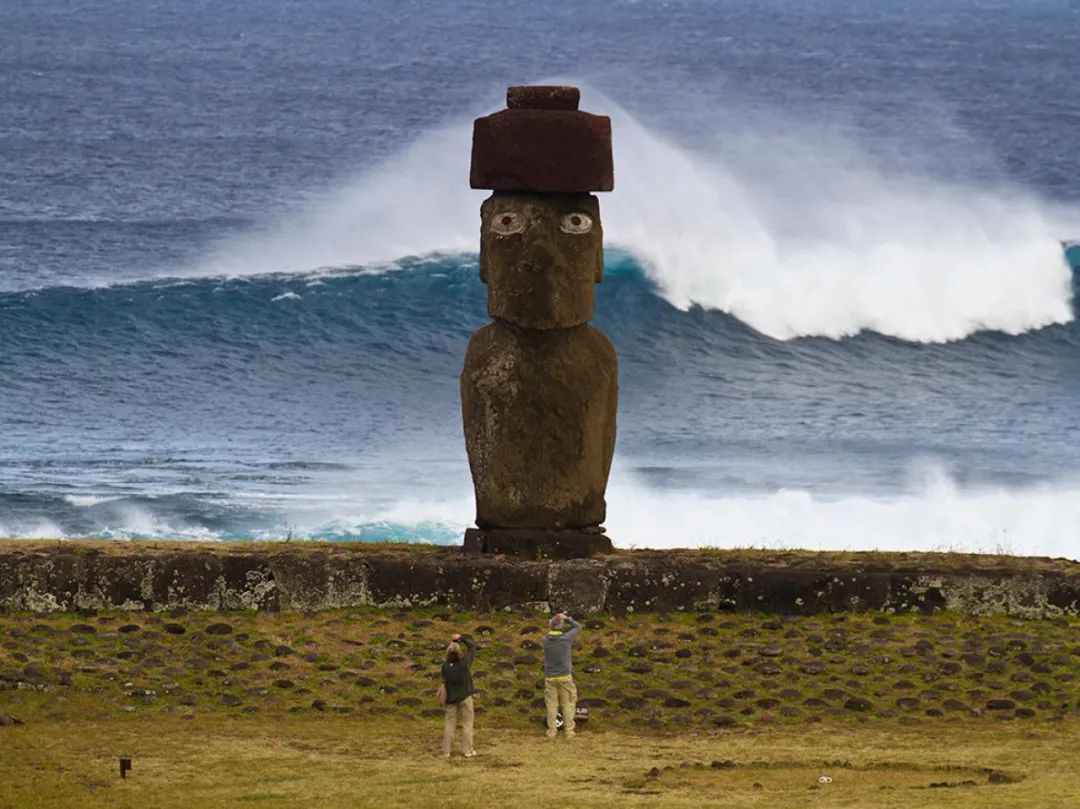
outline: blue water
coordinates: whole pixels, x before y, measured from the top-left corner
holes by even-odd
[[[619,350],[621,398],[608,524],[619,545],[758,544],[815,547],[949,547],[1080,556],[1080,334],[1072,316],[1073,268],[1080,268],[1080,247],[1065,253],[1058,241],[1080,237],[1080,159],[1074,147],[1080,107],[1070,88],[1080,71],[1080,12],[1067,3],[773,2],[356,4],[240,1],[226,6],[202,2],[5,4],[0,11],[0,402],[0,534],[31,536],[413,539],[454,542],[473,517],[456,382],[469,335],[487,321],[483,286],[475,274],[479,195],[467,189],[469,119],[496,108],[505,85],[558,78],[583,85],[583,106],[614,117],[617,190],[602,197],[608,261],[594,320]]]

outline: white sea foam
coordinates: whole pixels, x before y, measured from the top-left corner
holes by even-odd
[[[793,489],[730,495],[694,490],[675,491],[650,487],[617,465],[608,492],[608,530],[620,548],[750,547],[831,550],[945,551],[1069,557],[1080,560],[1080,480],[1011,489],[987,486],[961,487],[939,466],[919,465],[905,489],[893,495],[819,494]],[[381,526],[393,528],[394,536],[433,541],[457,541],[471,520],[474,505],[470,491],[462,489],[429,498],[407,497],[384,505],[365,507],[362,497],[342,498],[335,488],[321,504],[317,499],[293,508],[289,523],[295,537],[377,534]]]
[[[650,130],[609,99],[586,88],[586,107],[613,116],[617,191],[602,198],[607,242],[637,255],[664,296],[680,309],[695,305],[729,312],[764,333],[782,340],[802,335],[847,336],[865,329],[924,343],[958,339],[981,329],[1017,333],[1072,319],[1070,273],[1058,239],[1072,234],[1080,215],[1040,200],[1034,193],[1009,187],[938,180],[928,168],[906,170],[864,151],[853,138],[778,116],[737,127],[738,110],[727,110],[723,119],[702,112],[700,128],[716,146],[691,151]],[[381,165],[355,176],[305,209],[254,234],[238,237],[207,258],[197,273],[235,275],[375,264],[392,267],[394,259],[437,252],[476,251],[479,205],[485,193],[467,189],[470,125],[466,119],[430,132]]]
[[[94,506],[117,498],[113,497],[94,495],[64,495],[63,500],[73,506],[82,508]]]
[[[1080,561],[1080,479],[1019,488],[989,486],[961,487],[941,468],[921,467],[904,490],[890,495],[819,493],[795,489],[734,494],[689,490],[675,491],[651,487],[617,466],[608,493],[608,530],[619,548],[692,548],[696,547],[831,550],[941,551],[1065,557]],[[456,543],[471,521],[474,506],[470,490],[457,486],[438,494],[393,498],[383,491],[379,502],[366,502],[360,491],[344,494],[335,486],[321,492],[313,490],[300,497],[282,497],[277,504],[285,518],[279,527],[255,532],[258,539],[358,537]],[[155,538],[213,540],[221,537],[200,526],[173,524],[145,508],[132,506],[93,535],[112,539]],[[65,538],[63,530],[43,518],[26,524],[0,524],[0,536],[27,538]]]
[[[801,490],[783,490],[755,495],[719,496],[703,492],[661,492],[626,482],[612,487],[609,496],[609,530],[622,546],[658,548],[714,546],[723,548],[752,547],[824,550],[946,551],[1067,557],[1080,560],[1080,481],[1018,489],[990,487],[963,488],[941,473],[899,494],[887,497],[858,495],[824,496]]]

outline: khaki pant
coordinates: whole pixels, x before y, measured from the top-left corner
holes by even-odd
[[[568,737],[575,735],[575,714],[577,698],[577,687],[571,679],[561,680],[546,679],[545,684],[545,701],[547,712],[547,735],[550,739],[557,735],[556,718],[556,713],[561,712],[563,719],[565,732]]]
[[[461,723],[463,740],[463,753],[468,754],[474,753],[473,742],[474,710],[472,697],[471,696],[459,703],[445,705],[444,731],[442,747],[442,755],[450,755],[457,725]]]

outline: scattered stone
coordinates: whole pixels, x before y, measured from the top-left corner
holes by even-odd
[[[233,626],[227,623],[219,622],[208,625],[204,630],[207,634],[220,636],[230,634],[233,632]]]

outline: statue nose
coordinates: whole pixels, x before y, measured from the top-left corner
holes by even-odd
[[[552,251],[543,244],[535,243],[530,245],[522,255],[518,262],[519,269],[529,272],[540,273],[547,272],[557,261]]]

